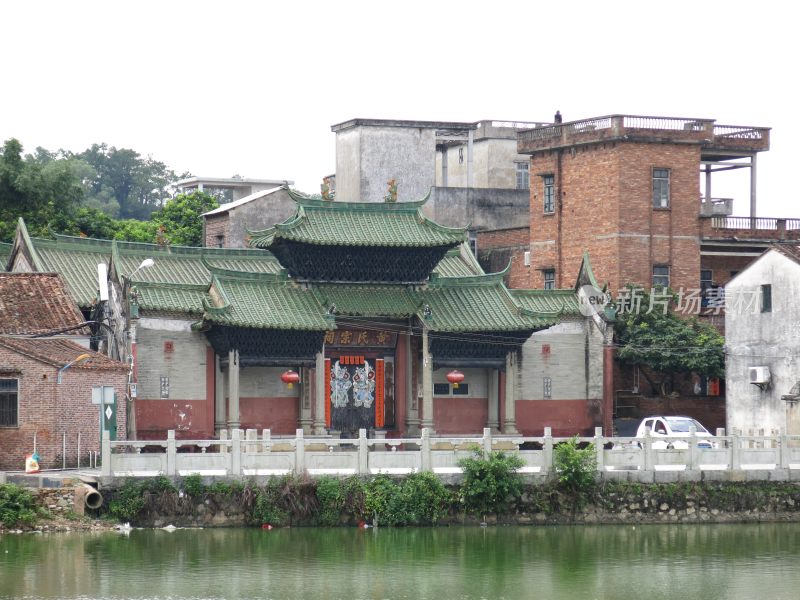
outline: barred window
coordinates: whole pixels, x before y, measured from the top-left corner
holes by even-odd
[[[18,426],[18,380],[16,379],[0,379],[0,426],[7,427],[14,427]]]
[[[668,208],[670,199],[670,169],[654,168],[652,171],[652,200],[654,208]]]
[[[544,213],[555,213],[555,200],[554,177],[553,175],[545,175],[542,177],[543,181],[543,209]]]
[[[549,290],[555,289],[555,269],[547,269],[543,271],[544,285],[544,289]]]
[[[652,284],[654,288],[668,288],[670,284],[670,269],[668,265],[653,265],[653,273]]]

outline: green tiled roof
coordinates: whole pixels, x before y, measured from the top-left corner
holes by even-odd
[[[431,283],[418,293],[423,301],[423,308],[418,315],[433,331],[461,332],[466,331],[515,331],[539,329],[550,324],[554,320],[544,315],[540,316],[530,313],[517,304],[502,282],[503,272],[489,275],[458,278],[432,278]],[[425,317],[424,304],[430,308],[430,316]]]
[[[470,250],[468,245],[465,243],[448,251],[446,255],[438,264],[433,271],[443,277],[458,277],[475,275],[479,275],[484,273],[482,269]]]
[[[271,253],[263,250],[180,247],[164,247],[154,244],[149,244],[73,237],[58,235],[55,240],[30,239],[40,271],[61,273],[71,294],[81,308],[91,307],[97,296],[97,264],[102,263],[110,264],[113,260],[115,268],[124,276],[134,272],[145,258],[152,258],[156,261],[152,267],[140,269],[134,274],[134,282],[161,284],[180,284],[208,286],[211,280],[210,267],[226,268],[240,271],[276,273],[280,270],[280,265]],[[142,308],[151,299],[154,307],[162,305],[162,291],[142,290]],[[184,304],[184,310],[195,312],[198,305],[193,300]],[[173,298],[167,304],[173,304]]]
[[[110,264],[112,249],[112,241],[64,237],[60,236],[55,240],[50,240],[31,238],[32,247],[39,262],[38,268],[44,272],[56,272],[61,274],[72,296],[80,307],[85,308],[90,307],[96,301],[98,293],[97,265],[101,263]]]
[[[162,284],[136,283],[135,288],[138,295],[138,302],[140,309],[144,310],[198,314],[202,314],[204,310],[204,302],[208,296],[208,285]]]
[[[290,191],[290,195],[299,204],[294,216],[269,229],[250,233],[250,247],[269,248],[277,239],[317,245],[350,246],[428,247],[453,246],[467,240],[466,229],[447,228],[427,219],[421,212],[421,207],[427,199],[417,202],[380,203],[376,202],[342,202],[308,198]]]
[[[418,295],[407,287],[400,285],[354,284],[315,284],[313,288],[322,305],[327,308],[335,307],[334,314],[347,316],[370,317],[406,318],[418,313],[421,301]]]
[[[256,273],[278,273],[282,268],[271,253],[263,250],[184,247],[163,247],[152,244],[142,244],[127,242],[115,242],[114,258],[117,269],[125,276],[135,271],[134,280],[151,283],[164,283],[198,285],[211,283],[209,267]],[[156,263],[151,267],[136,271],[144,258],[152,257]]]
[[[323,331],[335,328],[332,318],[326,317],[326,312],[310,289],[290,281],[279,275],[269,274],[243,273],[224,275],[216,270],[206,304],[205,319],[215,324],[239,327],[274,329],[307,330]]]
[[[511,289],[510,292],[517,302],[524,308],[532,312],[557,314],[566,315],[580,315],[578,297],[574,290],[570,289],[562,289],[546,290],[538,289],[534,290],[520,289]]]

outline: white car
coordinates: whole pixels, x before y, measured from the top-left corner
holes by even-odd
[[[636,434],[636,438],[643,438],[648,427],[650,430],[650,434],[653,439],[652,445],[654,449],[674,448],[679,449],[685,449],[689,448],[688,438],[691,426],[695,427],[695,435],[702,438],[697,443],[698,448],[712,448],[716,445],[710,438],[714,436],[703,425],[693,418],[680,416],[651,416],[642,420],[638,427]],[[685,438],[671,440],[667,438],[681,438]]]

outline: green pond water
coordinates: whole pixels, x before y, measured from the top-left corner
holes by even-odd
[[[465,528],[459,527],[392,529],[287,529],[135,530],[128,533],[83,533],[0,535],[0,599],[238,599],[261,598],[288,599],[412,599],[417,600],[542,598],[547,599],[771,599],[800,599],[800,524],[684,525]]]

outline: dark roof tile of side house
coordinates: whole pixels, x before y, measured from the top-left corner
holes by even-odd
[[[53,331],[59,331],[73,328],[68,333],[77,335],[88,334],[88,328],[78,328],[84,319],[60,276],[55,273],[0,273],[0,333],[16,335],[34,334]]]
[[[74,342],[67,340],[36,338],[15,338],[0,336],[0,346],[4,347],[17,353],[25,355],[60,368],[73,363],[70,369],[89,369],[123,371],[128,371],[128,366],[99,353],[90,350]]]
[[[354,202],[330,201],[305,197],[289,190],[290,196],[299,204],[295,215],[269,229],[250,232],[250,247],[268,248],[277,240],[325,246],[408,247],[430,247],[455,246],[467,240],[467,228],[448,228],[431,221],[422,214],[421,208],[428,199],[416,202]]]

